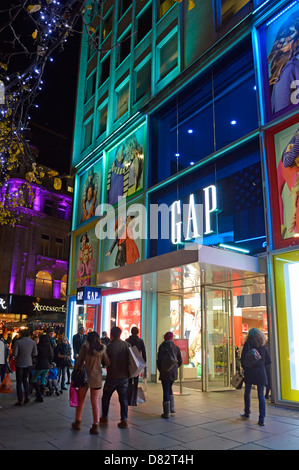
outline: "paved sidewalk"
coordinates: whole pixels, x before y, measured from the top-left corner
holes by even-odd
[[[249,420],[243,420],[239,415],[243,408],[243,392],[235,390],[225,392],[203,393],[199,391],[184,388],[182,392],[190,394],[176,396],[176,413],[167,420],[161,419],[162,405],[162,388],[160,384],[148,384],[146,396],[147,402],[136,407],[129,407],[129,429],[120,429],[116,426],[119,421],[119,406],[116,392],[113,396],[109,413],[109,425],[100,427],[100,435],[92,435],[88,432],[93,421],[88,393],[85,407],[81,431],[71,430],[71,424],[74,419],[75,410],[69,406],[67,390],[60,396],[45,397],[43,403],[36,403],[33,397],[30,403],[22,407],[15,406],[16,399],[15,382],[13,381],[14,392],[9,395],[0,393],[0,450],[95,450],[118,451],[153,450],[175,451],[218,450],[299,450],[299,411],[287,409],[267,404],[266,426],[262,427],[258,426],[258,402],[256,398],[256,391],[252,391],[252,413]],[[174,388],[179,393],[179,387]]]

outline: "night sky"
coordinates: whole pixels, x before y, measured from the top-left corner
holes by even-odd
[[[31,118],[30,144],[38,148],[39,155],[37,161],[38,163],[43,164],[58,171],[62,174],[69,174],[71,158],[75,107],[79,62],[79,52],[81,36],[78,33],[71,37],[64,44],[64,50],[60,52],[58,48],[53,55],[53,62],[48,62],[42,79],[44,83],[43,88],[35,101],[39,108],[32,108],[29,114]]]

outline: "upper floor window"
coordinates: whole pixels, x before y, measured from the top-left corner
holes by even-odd
[[[113,13],[112,11],[104,18],[103,23],[101,41],[103,42],[108,36],[112,31],[112,25]]]
[[[147,94],[150,93],[151,89],[151,59],[149,59],[141,66],[135,71],[136,82],[135,85],[134,94],[135,92],[134,101],[136,102]]]
[[[108,106],[108,104],[107,103],[100,108],[99,107],[98,114],[98,133],[97,135],[99,136],[106,132],[107,124]]]
[[[137,38],[136,42],[138,43],[151,31],[152,27],[152,7],[151,5],[138,17],[137,22]]]
[[[56,237],[55,241],[56,259],[63,259],[63,254],[64,240],[61,238]]]
[[[158,46],[159,58],[159,81],[163,78],[172,70],[178,65],[178,35],[176,31],[168,40],[163,42],[162,46]]]
[[[95,94],[96,82],[96,74],[94,71],[94,73],[90,75],[87,79],[86,83],[85,96],[85,102],[86,102]]]
[[[221,24],[225,23],[234,17],[245,5],[249,3],[249,0],[221,0]]]
[[[50,253],[50,235],[46,234],[41,234],[41,245],[40,254],[48,257]]]
[[[158,20],[164,16],[170,8],[177,3],[176,0],[159,0],[158,16]]]
[[[118,48],[116,66],[120,65],[128,56],[130,54],[131,42],[131,35],[129,30],[118,42]]]
[[[101,63],[101,68],[100,81],[99,85],[101,85],[109,78],[110,72],[110,53]]]
[[[44,212],[45,214],[53,216],[54,210],[54,205],[53,201],[49,199],[45,199],[44,206]]]
[[[117,91],[116,92],[117,104],[116,115],[116,119],[118,119],[122,116],[128,111],[129,91],[129,82],[128,82]]]
[[[119,11],[119,18],[121,18],[128,9],[129,9],[132,4],[132,0],[120,0]]]
[[[92,119],[85,123],[84,122],[83,148],[84,149],[88,148],[91,145],[92,141],[93,125],[93,121]]]

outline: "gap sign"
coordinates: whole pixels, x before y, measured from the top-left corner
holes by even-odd
[[[99,288],[83,286],[84,287],[81,287],[77,288],[76,298],[76,302],[78,305],[91,304],[100,304],[101,294],[101,289]]]

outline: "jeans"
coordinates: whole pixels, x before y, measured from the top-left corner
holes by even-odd
[[[23,400],[23,392],[22,385],[24,389],[25,398],[29,398],[29,367],[16,367],[16,385],[18,401],[20,404]]]
[[[173,395],[172,387],[173,383],[173,381],[167,380],[162,380],[163,396],[163,402],[169,402],[170,400],[170,396]]]
[[[65,381],[67,369],[67,366],[59,366],[57,367],[58,371],[58,382],[59,382],[61,387],[65,387]]]
[[[111,379],[107,378],[104,386],[102,400],[102,417],[107,417],[108,415],[109,406],[111,397],[115,390],[117,391],[120,405],[121,417],[121,421],[127,421],[128,415],[128,379]]]
[[[259,421],[264,423],[266,408],[264,392],[264,385],[257,385],[257,389],[259,404]],[[251,392],[252,384],[246,383],[245,384],[244,398],[245,406],[245,414],[250,414],[250,404]]]

